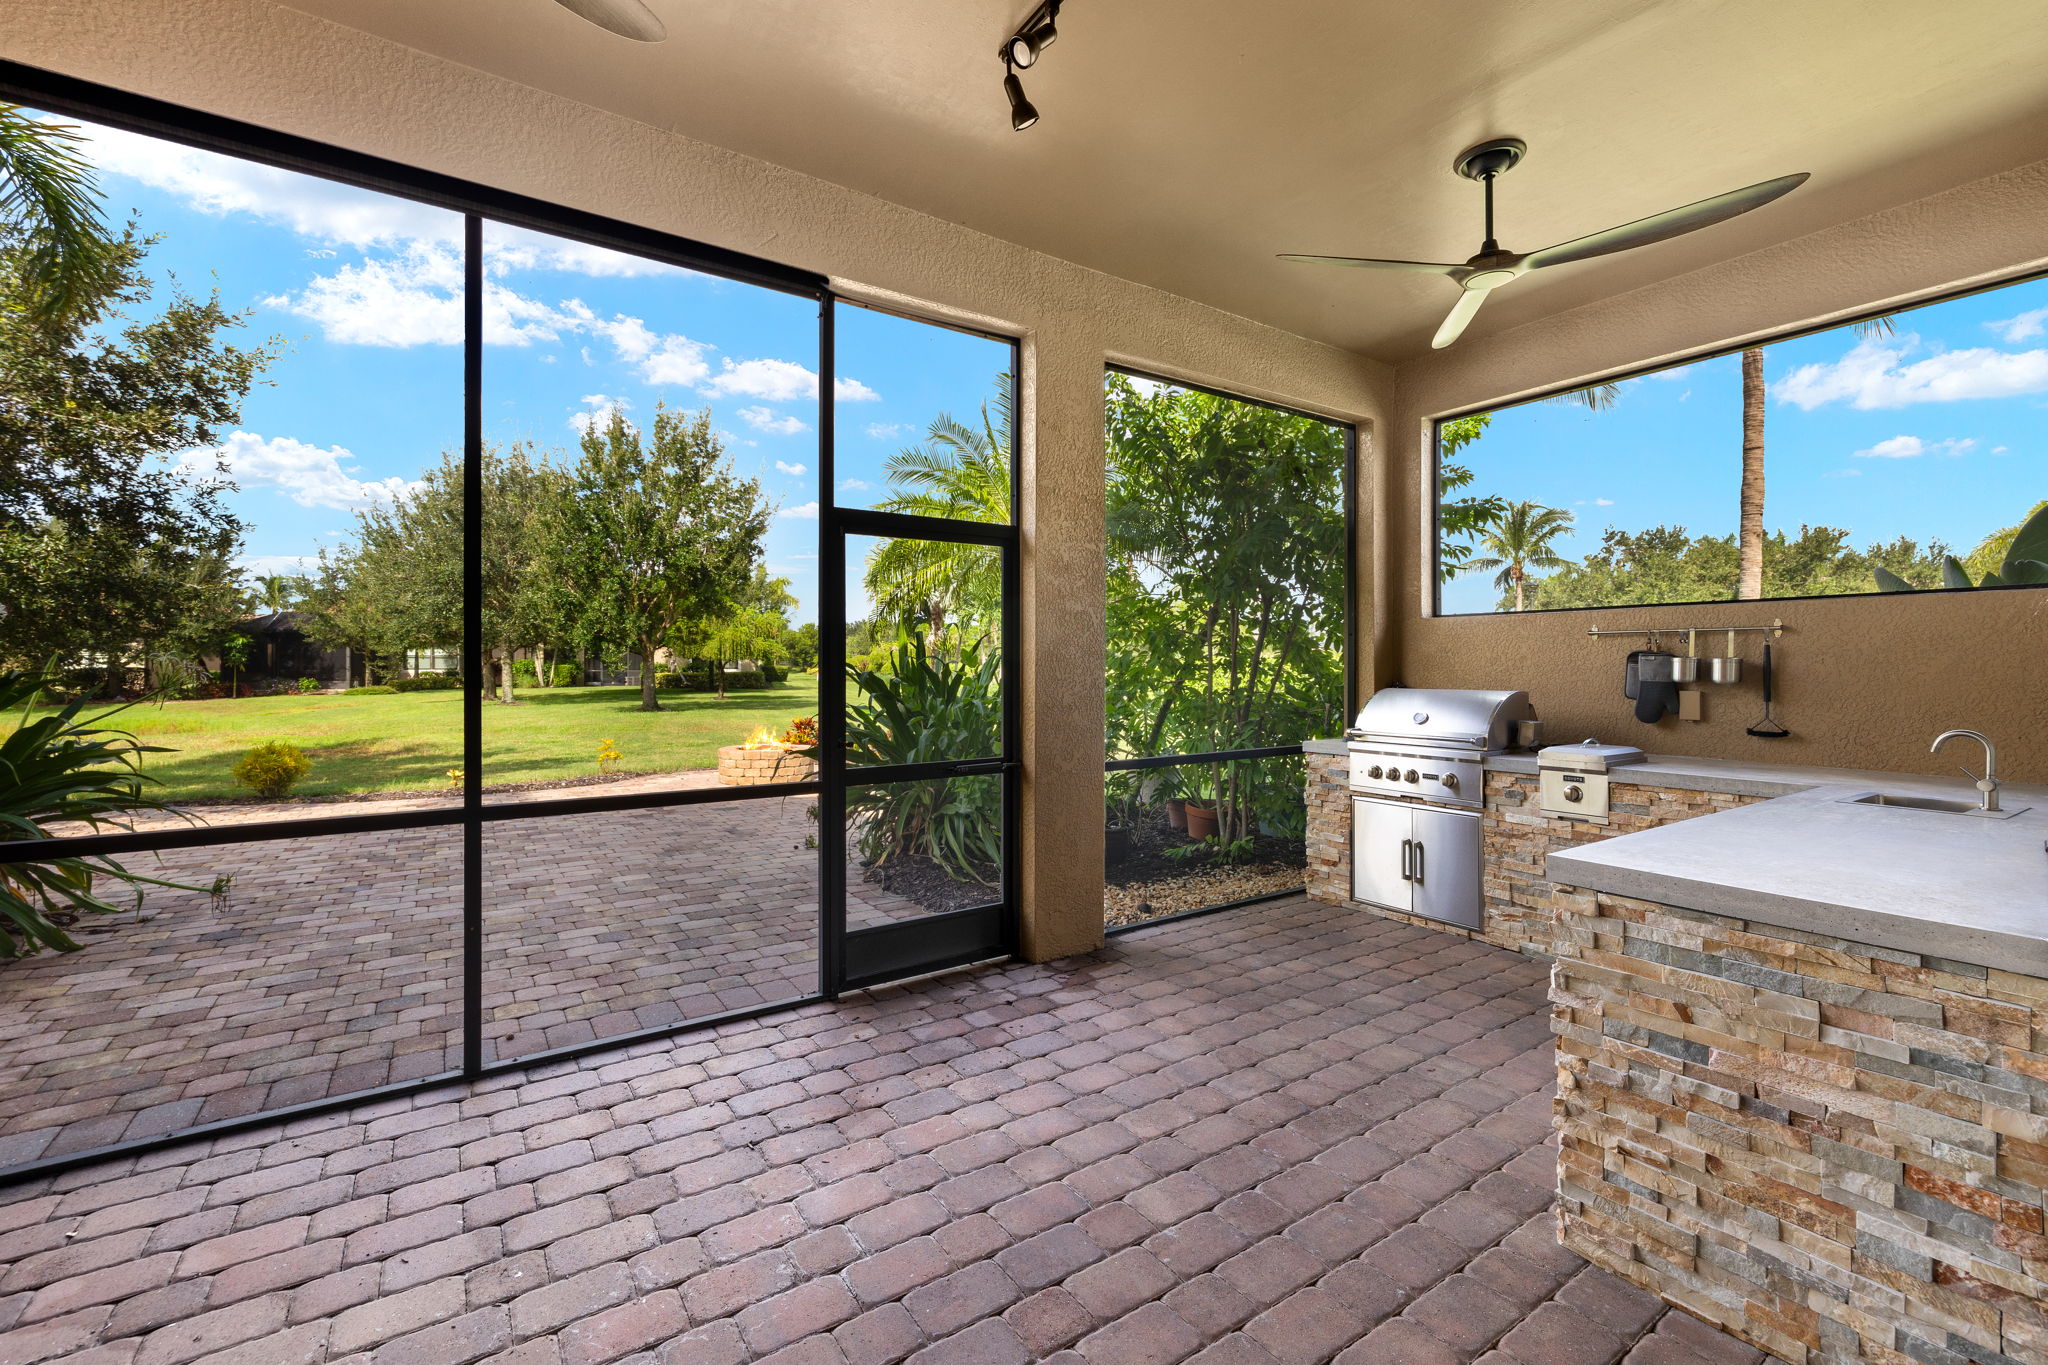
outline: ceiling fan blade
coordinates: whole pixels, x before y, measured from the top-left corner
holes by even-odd
[[[1762,182],[1533,252],[1524,261],[1532,269],[1584,260],[1670,239],[1723,221],[1770,203],[1807,181],[1809,173],[1799,173]]]
[[[1342,267],[1420,272],[1442,275],[1452,275],[1466,267],[1462,264],[1421,262],[1402,260],[1293,254],[1280,254],[1278,259],[1296,262],[1333,265]]]
[[[588,21],[619,36],[642,42],[661,42],[667,37],[665,27],[659,18],[639,0],[555,0],[560,5]]]
[[[1465,290],[1432,339],[1431,345],[1433,349],[1444,349],[1456,342],[1480,308],[1490,290],[1481,288]]]

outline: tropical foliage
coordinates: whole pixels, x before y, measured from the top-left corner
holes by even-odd
[[[994,399],[982,404],[977,425],[965,425],[943,413],[932,422],[921,445],[903,449],[885,465],[890,492],[876,503],[878,510],[903,514],[995,523],[1010,521],[1013,406],[1010,376],[996,377]],[[899,538],[882,542],[870,553],[864,568],[864,583],[880,620],[919,625],[943,643],[950,619],[984,622],[996,620],[1001,602],[1000,554],[990,546]]]
[[[849,665],[850,688],[846,709],[847,761],[850,767],[908,764],[989,756],[1000,753],[1001,727],[1000,657],[978,641],[964,642],[955,655],[930,650],[923,635],[907,635],[891,647],[892,662],[885,672]],[[905,857],[927,857],[957,879],[991,882],[1000,863],[1001,780],[993,776],[966,776],[848,787],[847,812],[863,862],[877,866]]]
[[[1955,589],[2048,584],[2048,501],[2036,504],[2024,524],[1988,535],[1970,556],[1967,564],[1946,553],[1940,556],[1938,583],[1913,582],[1880,563],[1871,567],[1879,591],[1905,591],[1928,586]]]
[[[169,752],[103,723],[114,711],[83,718],[81,699],[37,715],[31,709],[51,681],[39,674],[14,670],[0,675],[0,710],[19,712],[19,726],[0,740],[0,841],[41,840],[72,832],[52,827],[125,828],[136,813],[168,809],[150,793],[138,762],[143,754]],[[141,875],[108,856],[90,856],[0,864],[0,958],[36,953],[45,947],[67,952],[80,946],[64,926],[81,913],[113,913],[125,908],[99,893],[101,883],[111,881],[130,887],[137,906],[144,886],[203,890]]]
[[[1524,501],[1510,504],[1482,525],[1476,534],[1477,546],[1485,554],[1464,561],[1462,572],[1495,572],[1494,585],[1513,601],[1513,609],[1520,612],[1526,608],[1526,593],[1531,570],[1553,570],[1567,567],[1568,561],[1554,552],[1555,541],[1573,528],[1574,518],[1569,512]]]

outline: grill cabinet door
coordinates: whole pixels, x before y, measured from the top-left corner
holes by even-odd
[[[1412,911],[1412,887],[1406,875],[1413,832],[1413,807],[1399,803],[1353,798],[1353,899],[1408,913]]]
[[[1412,811],[1413,833],[1418,849],[1412,864],[1413,913],[1477,930],[1483,927],[1481,880],[1482,846],[1482,822],[1479,814],[1416,806]]]

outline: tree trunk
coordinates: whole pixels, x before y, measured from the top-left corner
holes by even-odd
[[[1520,565],[1514,565],[1512,569],[1512,579],[1514,584],[1515,604],[1515,611],[1520,612],[1525,611],[1525,592],[1524,587],[1525,577]]]
[[[536,686],[541,687],[546,687],[550,685],[550,681],[547,660],[547,652],[544,645],[536,645],[534,649],[536,672]]]
[[[1738,580],[1735,596],[1740,600],[1760,599],[1763,593],[1763,566],[1765,479],[1764,431],[1766,390],[1763,371],[1763,351],[1758,347],[1742,352],[1743,403],[1742,408],[1742,454],[1739,511],[1738,550]]]
[[[641,646],[641,711],[658,711],[662,709],[657,698],[653,659],[657,641],[642,641]]]
[[[513,651],[509,646],[494,652],[498,662],[499,674],[498,679],[501,704],[512,705],[516,700],[514,688],[512,658]]]

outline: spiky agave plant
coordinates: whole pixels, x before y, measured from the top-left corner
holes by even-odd
[[[52,680],[42,674],[0,671],[0,710],[20,710],[20,724],[0,741],[0,841],[50,840],[51,825],[82,824],[97,832],[109,825],[125,829],[136,812],[172,809],[144,789],[153,779],[140,771],[140,756],[172,750],[144,744],[129,732],[100,724],[122,707],[81,718],[82,697],[38,718],[32,710]],[[103,855],[0,864],[0,959],[35,954],[45,947],[68,952],[80,948],[61,923],[82,913],[116,913],[124,907],[100,896],[95,887],[104,879],[127,885],[138,908],[147,885],[199,892],[209,889],[144,876]]]

